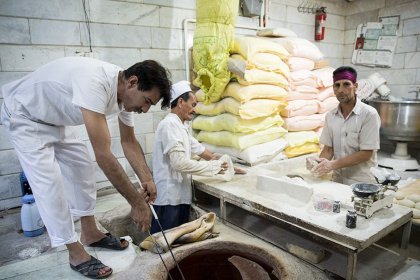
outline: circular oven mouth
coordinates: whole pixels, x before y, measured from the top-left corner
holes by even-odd
[[[264,279],[277,280],[281,279],[281,275],[283,270],[282,265],[273,257],[265,251],[241,244],[230,242],[218,242],[216,246],[199,249],[193,252],[189,252],[176,257],[180,269],[185,279],[192,280],[221,280]],[[168,266],[170,277],[168,274],[166,279],[182,280],[183,279],[176,264]]]

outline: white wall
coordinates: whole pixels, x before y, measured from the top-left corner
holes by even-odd
[[[355,1],[350,7],[347,12],[345,30],[344,63],[351,64],[351,56],[353,51],[357,25],[361,23],[365,23],[369,21],[378,21],[378,17],[400,15],[400,23],[398,33],[398,39],[395,53],[393,59],[393,63],[391,68],[372,68],[360,66],[355,66],[359,74],[359,78],[365,78],[374,72],[378,72],[386,78],[387,84],[391,90],[391,94],[398,97],[415,98],[415,94],[408,92],[415,90],[420,84],[420,0],[374,0],[370,1]]]
[[[185,78],[182,33],[182,21],[187,18],[195,18],[195,0],[86,0],[90,13],[92,46],[95,57],[126,68],[138,61],[146,59],[154,59],[160,62],[171,71],[174,82]],[[90,51],[83,9],[82,0],[1,0],[0,5],[0,86],[10,81],[17,79],[56,58],[76,55]],[[404,89],[420,83],[419,60],[419,1],[404,1],[380,0],[347,2],[339,0],[317,1],[327,7],[326,37],[324,41],[316,43],[332,66],[337,67],[349,62],[355,30],[358,23],[377,20],[379,15],[401,15],[401,30],[403,36],[399,39],[395,64],[392,69],[383,70],[393,89]],[[20,166],[2,125],[0,125],[0,210],[20,205],[20,191],[19,178]],[[301,37],[313,41],[315,15],[298,13],[297,6],[304,1],[284,0],[271,0],[268,27],[289,27]],[[136,116],[136,134],[150,164],[155,129],[158,123],[166,114],[156,107],[148,113]],[[131,176],[132,171],[122,153],[116,119],[109,122],[112,139],[112,150]],[[96,177],[99,189],[110,185],[98,167]],[[257,27],[258,20],[238,17],[237,24]],[[85,131],[83,127],[75,127],[76,131],[88,146],[93,158],[93,153]],[[363,76],[375,70],[357,67]],[[192,31],[187,41],[191,42]],[[0,105],[2,100],[0,93]]]
[[[90,13],[92,46],[95,57],[126,68],[139,61],[146,59],[157,60],[170,70],[174,81],[184,79],[184,68],[182,34],[182,21],[186,18],[195,18],[195,0],[166,0],[156,1],[152,0],[132,1],[86,0]],[[45,0],[41,1],[23,0],[1,0],[0,8],[0,86],[10,81],[17,79],[56,58],[77,55],[84,52],[90,52],[82,0]],[[3,125],[0,125],[0,210],[20,205],[21,191],[19,181],[20,165],[5,132]],[[135,120],[136,135],[146,155],[146,159],[150,165],[155,130],[159,121],[167,114],[155,106],[149,113],[136,115]],[[112,138],[112,150],[130,176],[134,174],[123,155],[116,118],[108,121]],[[109,186],[110,184],[98,166],[95,174],[98,188]],[[74,129],[86,143],[93,159],[94,155],[85,130],[82,126]],[[2,100],[0,93],[0,105]]]

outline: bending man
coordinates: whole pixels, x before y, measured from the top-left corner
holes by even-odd
[[[128,241],[101,233],[96,226],[94,216],[96,193],[93,163],[83,142],[77,139],[71,132],[71,126],[85,125],[98,164],[112,184],[127,200],[132,208],[132,218],[139,228],[145,230],[149,228],[151,221],[150,211],[146,202],[155,200],[156,190],[151,173],[147,166],[141,147],[135,138],[132,112],[145,113],[163,97],[162,106],[169,106],[170,84],[165,69],[155,61],[149,60],[137,63],[126,70],[114,65],[94,59],[78,57],[65,57],[49,63],[21,79],[5,85],[2,89],[4,100],[2,111],[2,121],[8,132],[22,167],[31,186],[41,216],[50,236],[52,247],[66,245],[68,249],[70,266],[84,275],[93,278],[104,278],[112,273],[112,269],[104,265],[86,252],[75,231],[72,216],[81,217],[81,235],[80,239],[83,244],[119,250],[127,248]],[[125,155],[134,170],[141,179],[145,192],[136,190],[118,161],[111,151],[111,140],[106,118],[113,115],[118,115],[121,143]]]

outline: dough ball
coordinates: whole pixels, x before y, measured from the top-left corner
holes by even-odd
[[[404,199],[405,196],[402,192],[398,191],[394,194],[394,196],[397,200],[401,200]]]
[[[414,208],[419,209],[420,209],[420,202],[418,202],[416,203]]]
[[[398,204],[406,207],[412,208],[416,205],[415,204],[413,201],[406,199],[398,201]]]
[[[406,198],[416,203],[420,202],[420,195],[416,194],[410,194],[412,195],[408,195]]]
[[[420,210],[418,209],[413,209],[413,218],[418,219],[420,218]]]

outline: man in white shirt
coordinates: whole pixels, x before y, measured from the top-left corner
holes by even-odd
[[[171,111],[159,124],[155,134],[155,143],[153,153],[153,177],[157,187],[157,198],[154,203],[154,207],[160,222],[164,230],[178,226],[184,223],[188,222],[192,197],[191,175],[212,176],[226,171],[227,167],[227,163],[223,162],[216,156],[197,141],[190,133],[188,127],[185,122],[192,120],[195,113],[195,107],[197,103],[197,99],[192,92],[188,81],[180,81],[172,86],[171,95]],[[151,234],[161,230],[160,229],[155,219],[152,219]],[[198,161],[191,158],[193,154],[200,156],[205,161]],[[235,173],[244,173],[243,169],[235,168]]]
[[[370,167],[377,165],[376,152],[380,147],[379,137],[380,121],[379,115],[374,108],[361,102],[356,96],[357,82],[357,71],[351,67],[344,66],[336,69],[333,73],[333,89],[339,104],[337,108],[327,113],[325,120],[325,126],[321,134],[320,143],[324,145],[319,158],[320,159],[308,158],[307,165],[314,173],[320,176],[333,171],[333,180],[337,182],[349,185],[356,183],[371,183],[375,182],[372,174],[370,174]]]
[[[94,166],[84,143],[73,135],[71,126],[85,125],[98,164],[112,184],[127,200],[132,208],[132,218],[139,228],[145,230],[149,228],[151,221],[150,209],[146,203],[155,201],[156,190],[151,173],[146,163],[142,149],[135,137],[134,131],[133,112],[145,113],[163,97],[162,107],[168,107],[170,98],[170,82],[167,75],[167,70],[155,61],[151,60],[140,62],[125,70],[115,65],[94,59],[79,57],[66,57],[50,62],[19,80],[7,84],[2,87],[4,102],[2,108],[2,123],[8,132],[22,167],[31,186],[40,214],[47,229],[53,248],[65,244],[69,251],[69,260],[71,268],[90,278],[104,278],[112,274],[112,269],[89,255],[78,240],[78,236],[74,229],[73,216],[81,217],[81,243],[91,246],[122,250],[129,245],[127,241],[99,231],[95,224],[94,213],[96,200],[95,173]],[[141,178],[144,191],[138,191],[129,179],[121,165],[111,151],[111,140],[106,117],[118,115],[121,143],[125,155],[136,174]]]

